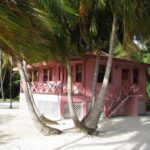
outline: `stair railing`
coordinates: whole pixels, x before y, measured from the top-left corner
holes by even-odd
[[[131,97],[136,95],[137,91],[138,93],[140,89],[140,86],[135,84],[134,84],[132,85],[131,85],[129,89],[124,89],[126,88],[122,87],[121,90],[114,99],[115,100],[111,100],[111,102],[108,107],[108,109],[106,113],[106,118],[108,118],[112,116],[127,100]]]

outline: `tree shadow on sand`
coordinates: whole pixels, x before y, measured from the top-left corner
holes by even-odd
[[[149,134],[150,128],[150,117],[148,116],[143,116],[141,117],[122,117],[114,118],[107,120],[100,124],[100,126],[98,129],[99,134],[95,136],[89,136],[88,138],[84,138],[88,136],[86,135],[81,137],[71,142],[69,142],[55,149],[55,150],[64,149],[88,149],[86,148],[93,149],[98,149],[102,147],[107,149],[114,150],[126,149],[131,150],[137,150],[139,149],[146,150],[150,149],[150,138]]]
[[[16,139],[18,138],[13,138],[13,135],[9,134],[6,134],[0,131],[0,145],[9,143],[11,141]]]
[[[55,150],[65,149],[65,147],[67,147],[80,141],[86,137],[86,135],[85,135],[81,136],[81,137],[71,141],[71,142],[66,143],[63,145],[61,145],[61,146],[54,149]]]

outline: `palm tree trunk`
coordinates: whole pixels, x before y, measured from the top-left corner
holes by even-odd
[[[2,66],[2,51],[0,49],[0,80],[1,90],[1,94],[3,101],[5,101],[4,92],[3,83],[3,79]]]
[[[94,105],[96,100],[96,91],[97,83],[98,75],[99,67],[100,57],[98,53],[96,57],[95,69],[94,73],[93,86],[93,90],[92,94],[93,92],[92,99],[92,109]]]
[[[105,73],[104,78],[101,89],[100,90],[99,97],[98,95],[98,100],[96,101],[92,110],[89,114],[84,121],[84,125],[92,131],[95,131],[97,129],[97,125],[102,111],[103,111],[103,108],[104,100],[107,88],[110,75],[111,68],[112,64],[112,53],[114,48],[115,42],[115,37],[117,25],[116,22],[117,22],[115,13],[114,12],[112,27],[112,31],[110,40],[109,55]]]
[[[61,133],[61,131],[57,129],[53,128],[52,128],[48,126],[38,118],[38,115],[36,113],[31,99],[30,96],[27,83],[27,78],[25,73],[23,67],[22,63],[19,61],[17,61],[17,65],[20,75],[22,82],[23,88],[25,95],[25,96],[27,103],[32,119],[34,122],[37,128],[42,134],[47,135],[53,134],[57,134]]]
[[[80,123],[75,111],[73,104],[72,93],[72,72],[71,74],[72,70],[71,72],[71,66],[69,62],[67,62],[67,66],[68,76],[67,88],[68,96],[68,101],[70,114],[76,127],[79,127],[80,125]]]
[[[32,94],[30,85],[29,80],[27,80],[27,84],[30,97],[31,100],[36,113],[37,114],[39,119],[43,122],[47,124],[57,124],[57,122],[55,121],[53,121],[47,118],[42,114],[39,112],[39,110],[36,105],[33,97],[33,94]],[[28,75],[26,67],[26,63],[27,62],[23,61],[23,69],[26,76],[27,78],[28,76]]]
[[[12,75],[11,77],[12,71],[12,64],[10,62],[10,76],[9,80],[10,79],[9,83],[9,87],[10,89],[9,88],[10,92],[10,108],[12,108]]]
[[[5,101],[4,93],[3,84],[3,83],[1,79],[1,92],[2,100]]]

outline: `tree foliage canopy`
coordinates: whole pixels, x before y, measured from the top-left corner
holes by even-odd
[[[97,44],[101,50],[108,51],[109,41],[109,37],[111,29],[112,17],[112,11],[115,11],[118,18],[118,31],[117,35],[118,45],[121,45],[121,51],[118,47],[115,53],[118,57],[124,57],[133,58],[135,57],[134,53],[138,54],[137,53],[139,48],[133,41],[133,37],[138,37],[141,43],[148,47],[150,42],[149,37],[150,33],[149,29],[150,23],[149,19],[150,13],[149,9],[150,5],[148,0],[142,1],[133,0],[132,2],[129,0],[119,0],[115,1],[99,0],[82,0],[80,1],[66,0],[12,0],[8,1],[6,0],[2,0],[0,4],[0,47],[12,56],[20,58],[25,60],[30,63],[36,62],[44,60],[50,60],[65,61],[69,56],[74,55],[83,54],[87,50],[93,50]]]

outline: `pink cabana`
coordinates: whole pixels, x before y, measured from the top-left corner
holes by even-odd
[[[136,116],[141,115],[146,113],[146,70],[150,65],[148,64],[144,64],[133,61],[126,60],[114,58],[106,96],[105,97],[104,112],[104,116],[108,118],[114,115],[125,115]],[[54,62],[49,61],[47,62],[41,62],[34,64],[28,66],[28,72],[30,76],[31,88],[36,104],[40,111],[42,113],[49,118],[58,120],[70,117],[67,100],[67,70],[65,66],[61,64]],[[78,116],[81,119],[86,115],[89,110],[91,106],[92,87],[96,56],[91,54],[86,54],[83,58],[75,57],[71,59],[72,71],[72,82],[73,92],[72,90],[74,106]],[[105,56],[101,56],[100,61],[97,88],[97,95],[98,95],[102,82],[104,74],[107,61],[108,58]],[[20,92],[20,102],[23,102],[24,94],[21,87]]]

